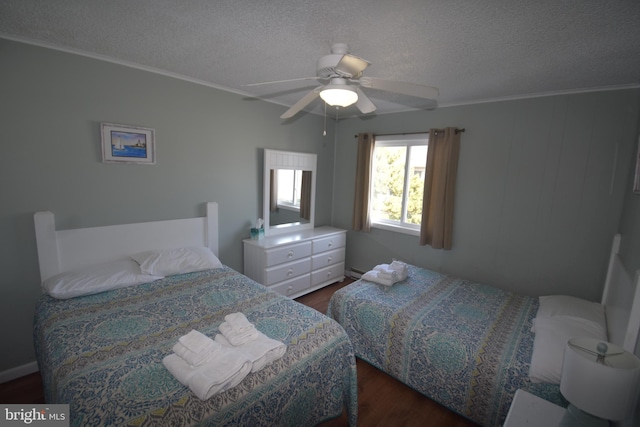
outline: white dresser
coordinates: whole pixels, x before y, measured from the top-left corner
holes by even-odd
[[[285,296],[295,298],[333,283],[344,279],[346,235],[346,230],[323,226],[294,233],[271,236],[258,240],[244,239],[244,274],[258,282]]]

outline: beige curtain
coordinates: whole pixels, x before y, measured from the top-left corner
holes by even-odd
[[[278,209],[277,204],[277,174],[275,169],[271,169],[270,172],[270,211],[275,213]]]
[[[421,228],[420,233],[420,245],[430,245],[436,249],[451,249],[454,202],[457,167],[460,148],[460,135],[456,132],[456,128],[447,128],[443,130],[431,129],[429,133],[427,161],[425,179]]]
[[[371,227],[369,211],[369,202],[371,175],[371,166],[375,142],[373,133],[362,133],[358,135],[358,146],[356,170],[355,193],[352,226],[353,230],[369,232]]]
[[[300,210],[300,218],[310,220],[311,206],[311,191],[312,175],[312,171],[308,171],[304,170],[306,171],[302,171],[301,191]]]

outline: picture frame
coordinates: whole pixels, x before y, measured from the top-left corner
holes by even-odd
[[[155,133],[154,129],[135,126],[122,125],[110,123],[101,123],[101,138],[103,163],[135,164],[144,165],[153,165],[156,161],[155,138]]]
[[[633,193],[638,194],[640,194],[640,137],[638,140],[638,146],[636,154],[636,161],[634,178],[633,187]]]

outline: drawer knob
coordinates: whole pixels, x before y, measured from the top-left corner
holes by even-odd
[[[332,262],[332,258],[330,255],[327,260],[327,263],[331,263]]]
[[[327,271],[327,276],[329,279],[332,275],[332,272],[330,271],[328,273]]]
[[[290,277],[293,275],[294,271],[293,269],[289,269],[287,272],[287,276]]]
[[[290,295],[292,292],[293,288],[294,287],[290,285],[287,289],[287,295]]]
[[[294,255],[294,251],[292,250],[290,250],[287,255],[289,257],[287,258],[292,258]]]
[[[332,247],[333,244],[331,240],[329,243],[328,241],[328,247]]]

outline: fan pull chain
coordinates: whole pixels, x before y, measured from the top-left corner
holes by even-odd
[[[326,136],[326,111],[327,105],[325,101],[324,106],[324,121],[323,136]]]

